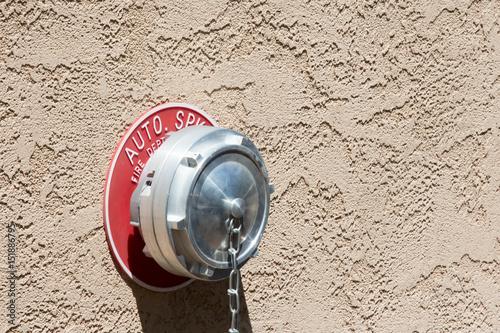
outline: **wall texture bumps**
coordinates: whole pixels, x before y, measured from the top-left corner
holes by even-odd
[[[223,126],[248,134],[261,150],[276,188],[268,228],[260,247],[260,255],[244,267],[242,332],[403,332],[500,331],[500,99],[500,2],[495,0],[285,1],[111,1],[100,2],[0,1],[0,209],[2,228],[0,253],[6,253],[5,223],[14,221],[18,228],[18,321],[13,328],[1,311],[0,330],[10,332],[181,332],[226,331],[229,325],[225,282],[195,283],[175,293],[161,294],[150,292],[121,277],[113,262],[106,244],[101,212],[104,181],[111,156],[123,132],[144,110],[165,101],[184,101],[204,109]],[[1,310],[6,308],[6,255],[0,261]]]

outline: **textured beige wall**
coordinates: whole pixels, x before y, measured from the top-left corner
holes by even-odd
[[[163,1],[114,1],[98,2],[0,2],[0,211],[2,223],[0,247],[0,330],[11,332],[223,332],[229,327],[226,282],[195,283],[179,291],[165,294],[149,292],[121,277],[112,260],[105,239],[101,211],[105,176],[113,151],[127,127],[146,109],[165,101],[183,101],[203,109],[221,124],[247,134],[261,150],[276,188],[269,223],[257,257],[243,268],[244,303],[242,329],[255,332],[399,332],[500,331],[500,99],[500,2],[463,0],[391,1]],[[18,227],[18,325],[12,328],[6,321],[6,223],[14,221]]]

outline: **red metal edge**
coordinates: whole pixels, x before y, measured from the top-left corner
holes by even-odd
[[[166,275],[177,280],[182,278],[182,281],[174,285],[164,286],[153,285],[138,278],[134,271],[136,268],[129,267],[122,259],[116,249],[109,225],[109,216],[108,212],[109,192],[111,179],[119,153],[122,152],[125,142],[144,120],[158,112],[168,109],[188,109],[202,116],[207,120],[210,126],[217,126],[216,122],[207,114],[203,110],[191,105],[183,103],[165,103],[154,107],[145,112],[135,120],[125,132],[118,144],[114,152],[107,171],[103,201],[103,222],[108,246],[114,260],[117,265],[131,280],[143,287],[150,290],[163,292],[176,290],[189,284],[195,280],[185,277],[180,277],[172,274],[162,269]],[[150,261],[146,264],[142,268],[147,270],[152,263]],[[141,237],[138,232],[132,237]],[[160,267],[156,262],[154,262],[155,268]],[[126,206],[127,210],[129,210],[129,206]],[[125,222],[129,225],[129,221]],[[171,130],[176,132],[176,129]]]

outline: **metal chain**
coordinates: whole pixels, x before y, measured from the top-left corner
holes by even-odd
[[[237,265],[237,256],[240,250],[241,240],[241,223],[236,229],[235,224],[235,219],[231,218],[229,226],[229,247],[228,252],[231,258],[232,270],[229,276],[229,289],[227,290],[229,297],[229,307],[231,314],[231,327],[228,332],[231,333],[238,333],[239,319],[240,301],[238,292],[240,284],[240,274]]]

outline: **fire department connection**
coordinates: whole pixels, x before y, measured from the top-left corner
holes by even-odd
[[[218,280],[231,276],[230,285],[240,284],[234,277],[235,271],[257,254],[257,249],[267,223],[272,188],[263,159],[254,144],[245,136],[235,131],[216,127],[216,123],[203,111],[190,105],[179,103],[171,103],[155,107],[139,118],[127,131],[116,149],[108,172],[104,201],[104,222],[109,246],[116,261],[125,274],[142,286],[152,290],[167,291],[183,287],[194,279],[205,280]]]

